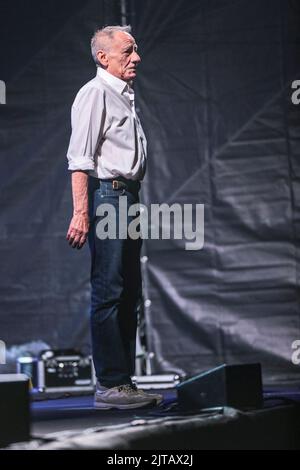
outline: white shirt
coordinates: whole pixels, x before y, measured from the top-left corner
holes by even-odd
[[[71,116],[72,122],[72,133],[67,154],[69,165],[69,170],[85,170],[92,176],[103,179],[116,177],[120,175],[132,180],[143,180],[146,168],[146,152],[147,142],[141,124],[135,111],[134,100],[134,93],[127,83],[98,67],[96,77],[83,86],[79,91],[73,103]]]

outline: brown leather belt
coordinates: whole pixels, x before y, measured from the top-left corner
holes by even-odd
[[[134,192],[139,191],[140,187],[140,183],[139,181],[131,180],[127,180],[125,181],[117,179],[113,179],[112,182],[112,189],[115,190],[123,189]]]
[[[141,185],[140,181],[126,179],[122,177],[116,177],[118,178],[110,179],[100,179],[100,181],[104,182],[109,183],[112,185],[112,189],[115,190],[125,189],[125,190],[136,193],[140,190]]]
[[[115,190],[122,189],[126,189],[129,187],[124,182],[117,180],[113,180],[112,183],[112,188]]]

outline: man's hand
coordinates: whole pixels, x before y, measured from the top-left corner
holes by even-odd
[[[88,204],[88,176],[86,172],[82,171],[74,171],[72,174],[72,184],[73,206],[74,207],[73,216],[67,234],[66,238],[69,242],[70,246],[80,249],[84,244],[87,238],[89,227]]]
[[[89,219],[88,215],[75,214],[71,220],[70,224],[66,238],[69,242],[69,245],[75,248],[81,249],[86,241],[89,228]]]

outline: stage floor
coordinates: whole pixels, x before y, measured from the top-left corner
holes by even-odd
[[[151,407],[133,410],[97,410],[93,408],[93,395],[84,396],[70,397],[37,401],[33,401],[31,406],[32,412],[32,435],[45,437],[47,434],[60,431],[75,430],[81,430],[92,427],[107,426],[125,424],[141,417],[144,419],[151,419],[160,414],[160,407]],[[155,393],[162,393],[164,397],[164,406],[173,402],[176,398],[176,391],[171,389],[169,390],[155,390]]]
[[[227,407],[204,410],[194,413],[180,411],[176,405],[176,390],[160,390],[165,399],[163,405],[135,410],[97,410],[93,408],[93,395],[80,396],[56,397],[32,402],[31,409],[32,420],[31,431],[32,441],[13,444],[9,448],[31,450],[84,449],[171,450],[216,450],[227,449],[240,450],[295,449],[300,449],[300,388],[291,390],[279,388],[264,391],[264,407],[258,410],[242,411]]]

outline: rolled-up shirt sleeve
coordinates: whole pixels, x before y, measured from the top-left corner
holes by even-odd
[[[95,154],[103,133],[104,107],[103,91],[101,89],[92,87],[85,87],[80,90],[75,99],[72,107],[71,114],[72,133],[67,153],[68,165],[68,170],[94,170],[95,164]]]

